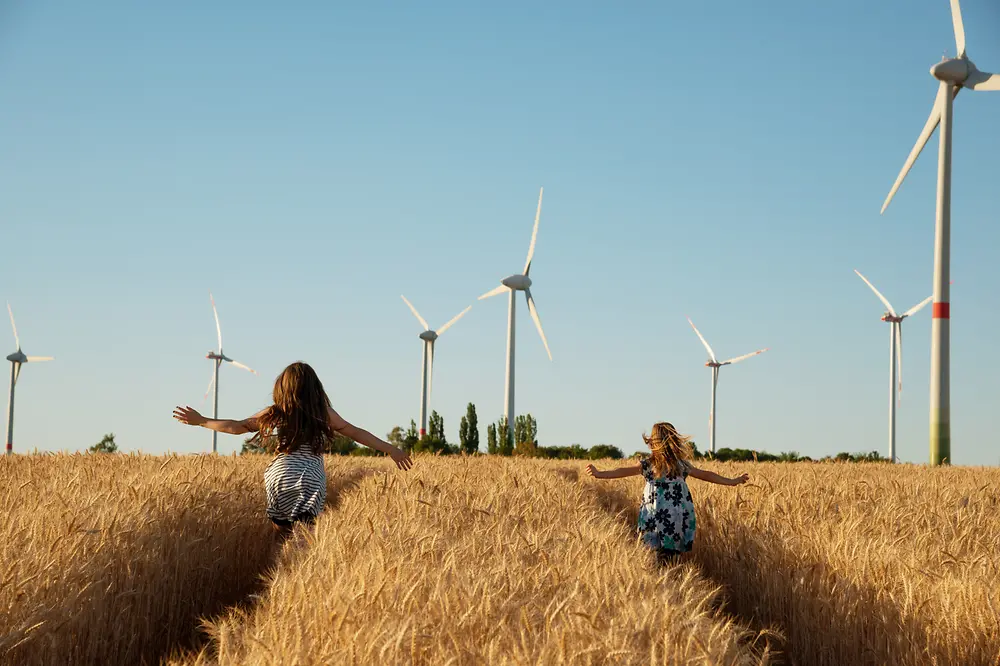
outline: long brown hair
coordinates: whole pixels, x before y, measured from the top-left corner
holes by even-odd
[[[295,362],[285,368],[275,381],[273,392],[273,404],[258,418],[256,424],[258,431],[251,440],[263,444],[267,438],[273,438],[277,443],[275,450],[280,453],[290,453],[304,446],[310,447],[313,453],[322,453],[326,442],[333,439],[334,433],[329,421],[328,412],[331,404],[320,380],[312,367],[303,362]]]
[[[692,459],[693,453],[690,444],[690,437],[679,434],[673,425],[667,422],[659,422],[653,425],[651,435],[643,435],[644,440],[651,452],[650,460],[654,473],[658,476],[680,476],[684,465]]]

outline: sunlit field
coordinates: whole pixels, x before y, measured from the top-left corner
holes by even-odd
[[[264,518],[262,476],[267,457],[55,455],[6,457],[0,460],[0,494],[8,516],[0,526],[0,659],[11,664],[93,663],[260,664],[390,663],[395,664],[768,664],[994,664],[1000,655],[1000,470],[856,464],[706,464],[723,475],[750,471],[752,484],[733,489],[690,481],[699,519],[695,551],[682,563],[659,568],[633,532],[642,481],[595,481],[583,475],[584,462],[481,457],[417,457],[413,471],[401,473],[383,458],[328,457],[328,507],[312,530],[300,529],[282,545]]]

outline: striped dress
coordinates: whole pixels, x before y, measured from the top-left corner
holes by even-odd
[[[271,519],[290,521],[307,515],[315,517],[319,514],[325,504],[327,484],[323,457],[314,453],[304,446],[290,453],[279,453],[265,470],[264,477],[267,502],[266,516]]]

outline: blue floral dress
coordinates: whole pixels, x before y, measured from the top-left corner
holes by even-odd
[[[686,483],[689,467],[687,462],[682,462],[682,472],[681,476],[665,477],[656,477],[649,459],[645,457],[640,463],[642,475],[646,482],[638,518],[638,527],[644,542],[662,555],[669,555],[692,550],[696,528],[695,511],[690,491]]]

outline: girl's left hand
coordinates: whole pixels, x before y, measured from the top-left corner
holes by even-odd
[[[749,478],[749,473],[745,473],[740,476],[736,478],[732,479],[732,485],[740,485],[748,482]]]
[[[184,407],[176,407],[173,412],[173,417],[183,424],[195,426],[203,425],[208,420],[194,409],[188,406]]]

